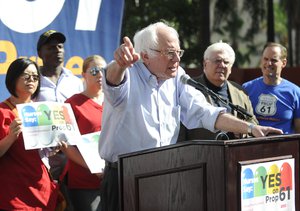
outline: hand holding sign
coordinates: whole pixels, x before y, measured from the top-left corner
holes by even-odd
[[[70,105],[65,103],[49,102],[36,102],[34,103],[18,104],[17,109],[23,125],[23,134],[25,146],[25,149],[32,149],[50,147],[55,147],[62,140],[71,145],[75,144],[81,137],[78,128],[73,112]]]

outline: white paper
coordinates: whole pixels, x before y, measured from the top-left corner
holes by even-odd
[[[78,142],[77,143],[77,147],[79,150],[85,161],[91,172],[92,173],[103,173],[105,165],[105,161],[101,158],[98,152],[98,147],[100,135],[101,131],[92,133],[82,135],[82,141]]]

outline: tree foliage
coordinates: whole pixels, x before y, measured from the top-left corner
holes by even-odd
[[[129,0],[125,2],[125,9],[123,23],[122,36],[128,36],[132,39],[136,31],[137,31],[152,23],[162,20],[166,21],[176,29],[180,36],[181,46],[185,51],[181,64],[188,67],[201,67],[203,54],[208,45],[210,45],[213,37],[217,37],[222,40],[231,44],[236,53],[236,60],[235,65],[239,67],[248,67],[253,60],[253,56],[258,57],[261,53],[262,48],[266,41],[266,31],[268,26],[267,17],[267,0],[166,0]],[[286,15],[282,9],[286,4],[282,3],[279,7],[275,7],[276,19],[276,26],[282,33],[276,36],[280,42],[286,38],[284,30],[284,26],[286,26]],[[298,25],[299,19],[294,18],[294,25]],[[295,13],[295,17],[299,17],[298,13]]]
[[[262,30],[265,18],[266,18],[266,6],[265,1],[259,0],[244,1],[232,0],[218,0],[215,5],[215,17],[213,26],[213,30],[222,37],[229,39],[230,40],[224,40],[231,44],[236,53],[236,61],[235,65],[240,66],[251,63],[251,55],[258,53],[258,49],[260,49],[261,42],[257,42],[257,36]],[[246,19],[245,17],[250,17]]]
[[[186,51],[182,59],[182,65],[190,65],[199,66],[202,62],[202,55],[209,42],[209,20],[205,16],[209,13],[209,9],[204,10],[209,6],[209,1],[185,0],[153,0],[149,1],[143,0],[138,1],[139,5],[135,0],[131,0],[125,2],[125,11],[123,25],[122,35],[132,38],[137,31],[152,23],[162,20],[166,21],[178,31],[180,37],[181,47]]]
[[[287,28],[287,34],[286,31],[285,32],[283,28],[280,28],[282,33],[280,34],[282,39],[286,41],[286,36],[283,36],[288,34],[288,45],[289,57],[288,61],[291,67],[292,66],[299,66],[300,64],[300,15],[298,11],[299,11],[300,7],[300,1],[298,0],[281,0],[280,2],[280,6],[278,10],[281,16],[282,17],[286,16],[285,23],[288,27]],[[284,8],[284,11],[282,11],[282,8]]]

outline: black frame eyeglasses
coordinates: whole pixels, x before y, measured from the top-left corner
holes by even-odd
[[[27,73],[22,73],[21,76],[25,81],[29,81],[30,80],[35,81],[33,82],[39,81],[39,75],[34,74],[32,75],[31,75]]]
[[[185,51],[181,49],[179,50],[173,50],[169,49],[164,51],[155,49],[149,49],[156,52],[158,52],[162,55],[167,56],[167,57],[169,60],[173,60],[176,55],[177,55],[181,58],[183,56],[184,52]]]

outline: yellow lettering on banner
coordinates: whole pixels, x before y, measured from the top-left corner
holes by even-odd
[[[0,52],[2,52],[6,55],[4,56],[5,60],[4,61],[0,63],[0,74],[6,74],[7,70],[9,66],[15,59],[20,58],[25,58],[28,56],[21,56],[17,57],[17,50],[13,42],[5,40],[0,40]],[[73,74],[80,76],[82,71],[83,60],[84,59],[79,56],[73,56],[66,62],[65,67],[73,72]],[[37,66],[42,66],[43,64],[42,59],[36,56],[29,56],[28,58],[34,61],[39,65]]]
[[[65,65],[65,67],[73,72],[73,74],[77,75],[81,75],[82,70],[83,60],[81,57],[77,56],[74,56],[70,58]]]
[[[38,66],[42,66],[43,64],[42,60],[40,60],[42,59],[36,56],[30,56],[29,59],[36,62]]]
[[[15,46],[12,42],[5,40],[0,40],[0,52],[4,52],[6,56],[6,58],[4,62],[2,63],[0,63],[0,74],[6,74],[6,72],[11,62],[13,62],[17,57],[17,51]]]

